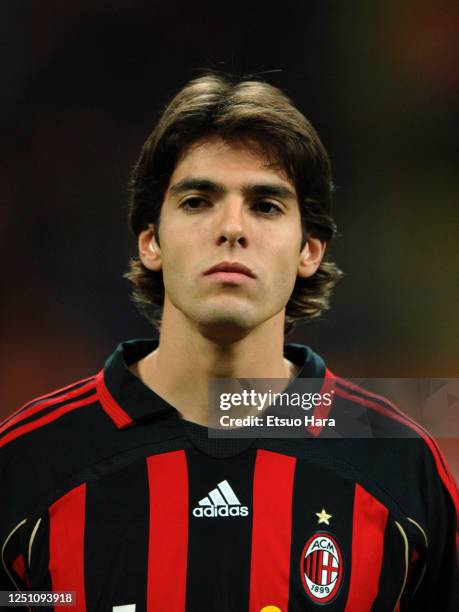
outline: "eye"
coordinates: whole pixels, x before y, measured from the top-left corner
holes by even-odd
[[[281,207],[274,203],[269,201],[264,200],[254,203],[252,208],[261,213],[268,216],[276,216],[283,213]]]
[[[209,202],[203,198],[199,196],[192,196],[185,199],[180,205],[180,207],[188,211],[196,211],[206,207],[210,206]]]

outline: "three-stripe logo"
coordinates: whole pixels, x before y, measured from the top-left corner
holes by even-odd
[[[211,490],[208,495],[199,501],[197,506],[193,510],[193,516],[197,518],[237,517],[238,516],[244,517],[249,515],[249,510],[247,506],[242,506],[237,496],[226,479],[218,483],[217,487]]]

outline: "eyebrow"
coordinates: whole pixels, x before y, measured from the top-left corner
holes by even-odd
[[[201,191],[218,195],[223,195],[227,190],[221,185],[207,179],[201,178],[185,178],[174,184],[170,189],[171,193],[178,195],[188,191]]]
[[[177,195],[194,190],[209,193],[215,195],[223,195],[227,193],[227,189],[220,184],[205,178],[185,178],[174,184],[170,189],[171,193]],[[258,184],[249,184],[242,187],[242,194],[246,197],[273,197],[281,199],[296,199],[297,197],[294,191],[283,185],[275,183],[262,183]]]

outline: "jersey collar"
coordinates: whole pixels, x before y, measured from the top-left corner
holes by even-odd
[[[133,340],[121,343],[107,361],[104,368],[97,376],[97,390],[102,407],[119,429],[124,429],[168,413],[176,413],[176,409],[158,395],[129,370],[129,366],[157,348],[159,339],[148,339],[146,340]],[[310,378],[323,379],[326,372],[325,364],[321,357],[312,351],[309,347],[298,344],[287,344],[284,348],[285,357],[296,364],[301,368],[296,378]]]

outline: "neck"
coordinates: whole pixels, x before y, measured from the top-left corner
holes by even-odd
[[[231,341],[218,340],[207,330],[200,330],[178,311],[164,311],[159,345],[157,349],[135,364],[131,365],[131,371],[165,400],[176,408],[184,419],[204,425],[208,423],[208,379],[216,378],[293,378],[299,369],[283,357],[284,333],[284,311],[246,333],[240,333],[238,339]]]

